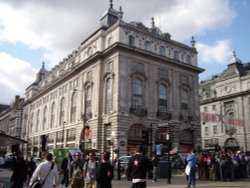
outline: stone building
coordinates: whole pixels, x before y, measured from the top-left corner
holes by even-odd
[[[193,143],[197,147],[201,145],[200,132],[200,120],[198,84],[198,75],[204,70],[197,66],[197,52],[193,37],[190,46],[172,40],[170,33],[162,33],[155,25],[153,17],[151,27],[146,27],[142,22],[135,22],[125,23],[122,10],[115,10],[111,2],[108,10],[100,20],[100,27],[81,43],[77,50],[72,52],[50,71],[47,71],[43,65],[34,83],[26,89],[26,101],[24,105],[24,125],[26,129],[26,138],[29,142],[27,150],[32,153],[42,150],[64,147],[78,147],[84,150],[92,148],[99,151],[119,149],[121,155],[133,152],[136,145],[141,144],[147,144],[150,150],[154,150],[158,144],[166,148],[170,143],[172,148],[177,147],[185,153],[185,148],[191,147]],[[167,130],[170,129],[170,141],[166,140]]]
[[[16,97],[15,95],[15,99],[11,105],[3,105],[3,111],[1,111],[0,116],[0,129],[1,133],[2,133],[9,136],[19,139],[25,135],[21,135],[22,133],[21,128],[22,130],[22,123],[23,111],[22,104],[24,103],[24,99],[17,95]],[[19,145],[12,146],[10,145],[8,146],[1,146],[0,149],[3,153],[16,151],[14,152],[19,152]]]
[[[250,128],[249,123],[250,105],[250,63],[243,64],[239,58],[237,58],[235,53],[227,68],[220,74],[212,76],[208,79],[200,82],[200,92],[201,100],[200,105],[202,128],[202,144],[204,149],[217,149],[215,147],[233,150],[238,150],[240,149],[246,151],[250,149]]]

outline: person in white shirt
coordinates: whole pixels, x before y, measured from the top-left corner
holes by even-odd
[[[56,188],[56,187],[58,180],[58,170],[56,165],[53,165],[53,167],[51,170],[52,165],[53,161],[52,163],[53,156],[51,153],[47,153],[46,156],[46,160],[38,165],[36,169],[33,174],[29,184],[29,187],[31,187],[31,186],[35,180],[39,179],[41,183],[43,182],[45,178],[46,178],[46,179],[42,187],[45,188]],[[47,178],[45,177],[47,176]],[[48,174],[48,177],[47,175]]]

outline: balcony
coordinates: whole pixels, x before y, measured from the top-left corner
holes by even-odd
[[[134,105],[130,107],[130,113],[137,116],[146,116],[147,114],[147,109],[140,106],[136,106]]]
[[[166,112],[162,112],[158,111],[156,114],[157,117],[163,120],[171,120],[172,118],[172,113]]]

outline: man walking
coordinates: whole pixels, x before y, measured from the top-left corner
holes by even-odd
[[[68,152],[67,157],[68,158],[64,158],[61,165],[61,171],[63,174],[63,178],[61,184],[62,188],[63,187],[64,183],[67,188],[69,184],[69,178],[71,167],[72,157],[70,153],[71,152]]]
[[[153,168],[152,162],[145,156],[146,152],[146,150],[143,145],[139,145],[134,156],[132,156],[129,162],[127,170],[127,178],[132,180],[132,187],[135,188],[146,188],[146,177],[147,171],[152,170]]]
[[[72,183],[71,187],[74,188],[82,188],[84,187],[83,170],[84,161],[83,160],[80,152],[77,152],[76,154],[76,158],[71,163],[71,173],[70,177],[72,178]]]
[[[89,155],[89,160],[86,162],[85,163],[83,168],[84,180],[85,185],[84,188],[96,188],[96,175],[98,167],[98,164],[96,160],[95,159],[95,154],[94,152],[90,152]]]
[[[193,187],[195,187],[195,177],[196,179],[195,175],[197,170],[196,164],[197,166],[197,159],[194,153],[193,152],[193,148],[192,150],[191,148],[190,153],[187,158],[187,160],[186,158],[188,164],[186,165],[189,165],[190,169],[190,171],[188,175],[188,183],[187,187],[190,187],[192,183]]]
[[[56,188],[56,184],[58,180],[58,173],[57,166],[52,162],[53,156],[51,153],[47,153],[46,156],[46,160],[38,165],[36,169],[33,174],[29,184],[29,186],[30,188],[33,183],[33,182],[37,180],[37,179],[40,180],[41,183],[43,183],[43,187],[46,188]]]

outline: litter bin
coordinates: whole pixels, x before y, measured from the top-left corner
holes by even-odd
[[[171,179],[172,175],[172,171],[171,166],[170,164],[170,168],[169,170],[168,166],[169,168],[168,163],[167,161],[161,161],[159,162],[158,171],[158,177],[161,178],[166,178],[170,177]]]

